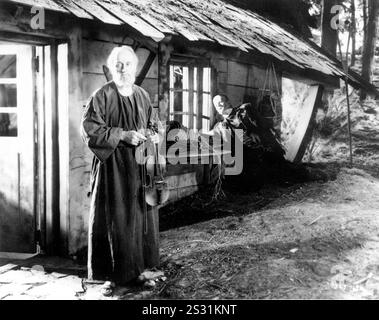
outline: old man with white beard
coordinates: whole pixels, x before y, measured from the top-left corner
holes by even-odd
[[[157,209],[145,205],[142,191],[141,174],[141,167],[136,160],[136,147],[142,142],[150,138],[156,144],[158,135],[147,138],[144,133],[146,129],[151,127],[154,123],[152,108],[148,94],[145,90],[134,84],[138,62],[138,58],[131,47],[123,46],[114,49],[108,58],[108,66],[114,79],[107,83],[93,94],[86,107],[82,119],[81,128],[83,139],[94,155],[91,174],[91,200],[89,220],[88,249],[88,278],[95,280],[109,280],[120,284],[124,284],[138,277],[145,270],[159,265],[159,234]]]

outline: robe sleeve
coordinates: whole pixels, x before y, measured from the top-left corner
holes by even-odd
[[[115,151],[120,141],[123,129],[119,127],[108,127],[105,121],[106,100],[105,93],[100,90],[92,97],[86,106],[82,117],[81,126],[81,133],[84,141],[98,159],[103,162]]]

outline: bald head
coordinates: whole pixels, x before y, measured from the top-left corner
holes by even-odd
[[[217,112],[224,117],[227,117],[230,113],[232,110],[232,106],[227,96],[225,95],[216,95],[213,99],[213,104]]]

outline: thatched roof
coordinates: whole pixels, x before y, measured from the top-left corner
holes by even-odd
[[[7,0],[14,3],[44,7],[44,8],[76,16],[81,19],[99,20],[104,23],[116,25],[128,25],[136,30],[144,36],[159,42],[167,36],[172,35],[181,37],[191,42],[205,42],[212,43],[246,52],[258,53],[269,56],[273,59],[293,66],[309,74],[309,71],[333,77],[344,77],[340,62],[309,41],[305,40],[275,23],[256,13],[233,5],[229,1],[216,0],[94,0]],[[369,92],[377,94],[376,89],[356,74],[351,74],[349,80],[352,85],[364,87]]]

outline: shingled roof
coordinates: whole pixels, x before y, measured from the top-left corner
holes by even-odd
[[[167,35],[174,35],[182,37],[192,42],[201,41],[216,43],[222,46],[238,49],[245,52],[259,52],[272,57],[282,62],[286,62],[303,70],[313,70],[328,76],[343,77],[344,73],[339,61],[308,41],[288,31],[271,21],[253,12],[232,5],[225,0],[119,0],[8,0],[15,3],[33,6],[39,6],[51,10],[73,15],[82,19],[99,20],[104,23],[116,25],[128,25],[147,37],[159,43]],[[377,94],[375,87],[364,81],[358,74],[350,73],[349,78],[351,85],[364,87],[369,92]]]

